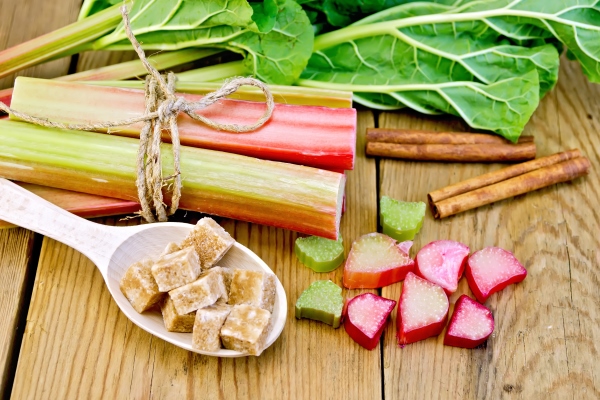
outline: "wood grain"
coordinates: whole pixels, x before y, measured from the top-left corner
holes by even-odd
[[[25,288],[28,277],[27,268],[32,251],[34,233],[21,229],[0,230],[0,293],[0,349],[0,397],[6,397],[10,394],[6,392],[11,385],[7,380],[12,378],[14,372],[11,365],[17,331],[18,318],[22,308],[27,302],[25,298]],[[4,49],[62,26],[75,18],[80,1],[65,0],[60,8],[52,2],[44,2],[37,0],[3,0],[0,15],[0,49]],[[63,59],[21,71],[18,75],[25,75],[45,77],[57,76],[67,73],[70,59]],[[32,8],[45,17],[45,23],[32,23],[31,12]],[[0,88],[11,87],[15,75],[0,79]]]
[[[486,301],[494,314],[496,330],[485,346],[472,350],[443,347],[443,335],[401,348],[395,344],[395,313],[392,325],[386,331],[384,353],[385,399],[412,398],[517,399],[590,399],[600,397],[598,373],[598,334],[600,302],[598,264],[600,260],[597,234],[600,230],[600,220],[596,201],[600,196],[598,178],[600,140],[598,130],[600,89],[586,81],[576,65],[564,60],[558,87],[546,97],[528,125],[524,133],[535,135],[539,156],[577,147],[593,161],[592,172],[586,178],[554,186],[474,210],[436,222],[429,212],[415,243],[413,254],[426,243],[440,239],[451,239],[465,243],[474,251],[487,246],[499,246],[513,251],[528,270],[529,275],[523,283],[511,286]],[[382,160],[380,166],[381,194],[411,201],[425,201],[427,192],[500,167],[479,165],[421,163]],[[380,128],[461,129],[461,125],[455,121],[428,119],[406,113],[383,113],[380,118]],[[461,294],[472,295],[464,278],[457,291],[449,298],[452,305]],[[399,299],[401,284],[383,288],[383,296]]]
[[[342,268],[327,274],[318,274],[300,264],[293,253],[296,234],[289,231],[227,220],[220,220],[226,229],[241,243],[247,246],[272,267],[285,287],[288,298],[288,321],[281,337],[258,358],[222,359],[207,357],[187,352],[151,336],[130,323],[120,312],[110,297],[101,277],[89,260],[63,245],[48,239],[44,240],[22,351],[15,382],[14,398],[137,398],[255,398],[259,399],[312,398],[332,399],[341,398],[380,399],[382,395],[379,351],[368,352],[356,345],[341,328],[336,330],[322,323],[294,319],[294,304],[301,292],[315,279],[331,279],[341,286]],[[362,151],[357,160],[357,168],[348,175],[347,199],[349,212],[343,217],[342,232],[347,248],[358,235],[376,230],[376,202],[375,161],[364,158]],[[372,113],[363,111],[359,118],[360,132],[364,135],[367,126],[373,126]]]

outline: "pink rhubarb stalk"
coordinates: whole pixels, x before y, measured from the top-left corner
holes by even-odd
[[[184,115],[180,115],[179,128],[181,143],[190,146],[223,151],[271,160],[287,162],[334,170],[351,170],[354,165],[356,134],[356,111],[352,109],[335,109],[323,107],[300,106],[276,104],[271,118],[264,126],[250,133],[236,134],[216,131]],[[124,120],[144,113],[144,92],[137,90],[85,85],[76,83],[20,77],[16,80],[11,107],[19,111],[54,121],[70,123],[91,123]],[[252,124],[264,113],[265,103],[224,99],[198,113],[213,120],[223,123]],[[111,130],[111,133],[124,136],[138,137],[141,123]],[[190,101],[200,100],[198,95],[181,95]]]

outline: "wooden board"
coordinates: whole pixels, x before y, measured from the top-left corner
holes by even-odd
[[[486,301],[494,315],[497,330],[482,348],[467,350],[443,346],[443,335],[400,348],[396,344],[396,314],[385,334],[384,357],[385,399],[424,398],[444,398],[479,399],[517,398],[588,399],[600,397],[598,328],[600,320],[599,263],[598,238],[600,220],[595,199],[600,199],[598,122],[600,118],[600,88],[587,82],[576,65],[565,60],[557,88],[545,98],[526,129],[526,134],[535,135],[539,157],[572,148],[579,148],[592,160],[593,170],[587,178],[551,187],[442,220],[434,220],[429,211],[412,253],[433,240],[450,239],[465,243],[474,251],[487,246],[498,246],[511,250],[528,270],[529,275],[523,283],[511,286]],[[500,167],[496,165],[480,165],[425,163],[382,160],[380,164],[381,194],[410,201],[426,201],[427,192]],[[464,128],[460,122],[443,119],[427,118],[409,113],[383,113],[379,120],[379,127],[419,128],[435,130]],[[401,292],[401,283],[383,289],[383,296],[397,300]],[[461,294],[472,295],[464,278],[457,291],[449,298],[452,305]]]
[[[341,285],[342,269],[326,274],[318,274],[300,264],[292,251],[297,233],[222,219],[222,224],[237,240],[257,253],[275,272],[284,285],[288,298],[288,320],[282,336],[258,358],[225,359],[211,358],[187,352],[153,337],[130,323],[120,312],[110,297],[101,277],[89,260],[58,242],[45,238],[43,246],[13,393],[14,398],[198,398],[244,398],[271,399],[294,398],[381,398],[380,353],[376,351],[368,352],[356,345],[341,328],[336,330],[322,323],[294,319],[294,307],[297,296],[316,279],[330,279]],[[356,170],[349,173],[347,197],[349,211],[344,217],[342,231],[348,251],[352,240],[362,234],[376,230],[376,202],[375,161],[365,159],[362,150],[358,157]],[[361,133],[374,124],[371,112],[362,112],[359,119]]]
[[[19,350],[14,348],[17,338],[17,326],[22,307],[29,301],[25,297],[25,288],[28,277],[27,267],[32,252],[34,233],[20,229],[10,229],[0,231],[0,303],[0,340],[0,397],[8,396],[7,390],[13,385],[8,380],[13,378],[14,372],[12,364],[13,352]],[[0,49],[4,49],[62,26],[72,20],[77,12],[79,1],[64,1],[62,7],[57,7],[51,2],[41,2],[37,0],[3,0],[0,15]],[[63,59],[19,72],[19,75],[50,77],[66,74],[68,70],[70,59]],[[31,9],[46,17],[44,23],[32,23]],[[0,79],[0,88],[11,87],[14,80],[14,75]]]

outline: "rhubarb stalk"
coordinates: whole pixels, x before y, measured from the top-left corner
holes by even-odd
[[[185,145],[229,152],[272,160],[289,162],[321,168],[337,170],[348,170],[353,169],[356,138],[356,111],[352,109],[336,109],[321,107],[276,104],[271,119],[264,125],[251,133],[235,134],[216,131],[182,114],[178,121],[181,143]],[[144,114],[145,95],[143,91],[138,90],[86,85],[76,83],[20,77],[16,80],[11,107],[18,111],[58,122],[77,124],[90,124],[111,121],[120,121]],[[257,120],[264,113],[265,103],[223,99],[198,113],[219,123],[249,124]],[[112,129],[111,133],[124,136],[139,137],[141,123]],[[197,101],[200,96],[181,94],[188,100]],[[170,138],[165,133],[165,141]]]
[[[114,80],[127,79],[146,75],[147,71],[140,60],[135,60],[129,61],[62,76],[55,78],[56,80],[69,81],[81,81]],[[177,51],[160,53],[148,57],[148,61],[158,70],[162,70],[204,58],[222,52],[218,49],[203,49],[191,48]],[[0,90],[0,101],[10,106],[13,88]],[[143,81],[132,81],[140,84],[143,89]]]
[[[345,179],[343,174],[290,164],[268,161],[227,153],[182,146],[180,153],[183,185],[180,208],[293,230],[337,240]],[[52,129],[9,120],[0,120],[0,174],[5,178],[132,201],[138,199],[135,183],[136,159],[138,144],[136,139],[79,131]],[[172,175],[171,144],[162,144],[163,177]]]
[[[276,85],[268,85],[275,102],[283,104],[299,105],[320,106],[335,108],[352,108],[352,92],[292,86]],[[179,92],[203,95],[215,91],[221,87],[222,83],[180,80],[176,81],[176,88]],[[144,82],[137,80],[99,80],[97,81],[80,81],[79,83],[101,86],[107,86],[136,89],[144,89]],[[242,87],[228,97],[230,99],[253,101],[264,101],[264,95],[260,89],[248,86]],[[183,74],[177,74],[178,78]]]
[[[122,18],[119,8],[122,6],[118,4],[82,20],[0,52],[0,77],[4,77],[22,69],[54,58],[71,54],[69,51],[89,42],[113,30]]]

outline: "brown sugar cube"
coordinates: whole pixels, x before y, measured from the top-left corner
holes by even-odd
[[[233,270],[225,267],[215,266],[208,271],[218,273],[222,275],[225,288],[224,295],[218,300],[226,302],[229,300],[229,294],[232,280],[233,276]]]
[[[193,330],[192,345],[194,349],[206,351],[218,351],[221,347],[220,331],[232,308],[230,305],[219,303],[197,310]]]
[[[179,245],[173,242],[170,242],[159,256],[160,257],[173,253],[182,249]]]
[[[178,332],[191,333],[193,330],[195,318],[195,312],[184,314],[179,314],[176,309],[170,296],[166,296],[165,300],[161,306],[161,310],[165,326],[166,329],[171,332]]]
[[[266,310],[272,313],[274,307],[276,286],[276,280],[275,275],[252,270],[234,269],[229,295],[229,304],[246,304],[261,308]]]
[[[200,257],[201,265],[203,269],[208,269],[213,267],[233,245],[235,241],[224,229],[211,218],[206,217],[199,220],[194,228],[181,244],[181,247],[194,246]]]
[[[170,291],[169,294],[178,313],[185,314],[213,304],[220,298],[226,295],[224,283],[222,274],[210,271],[201,276],[198,280]]]
[[[256,307],[248,305],[234,305],[221,330],[221,339],[225,348],[253,355],[260,355],[264,348],[269,331],[269,325],[271,314],[269,311]]]
[[[161,292],[166,292],[196,280],[201,272],[198,254],[191,246],[170,254],[165,255],[159,258],[152,267],[152,273]]]
[[[157,284],[152,274],[151,269],[154,261],[147,259],[140,262],[136,262],[129,267],[120,282],[120,287],[121,291],[137,312],[141,313],[147,310],[159,302],[163,297],[164,293],[161,293]]]

